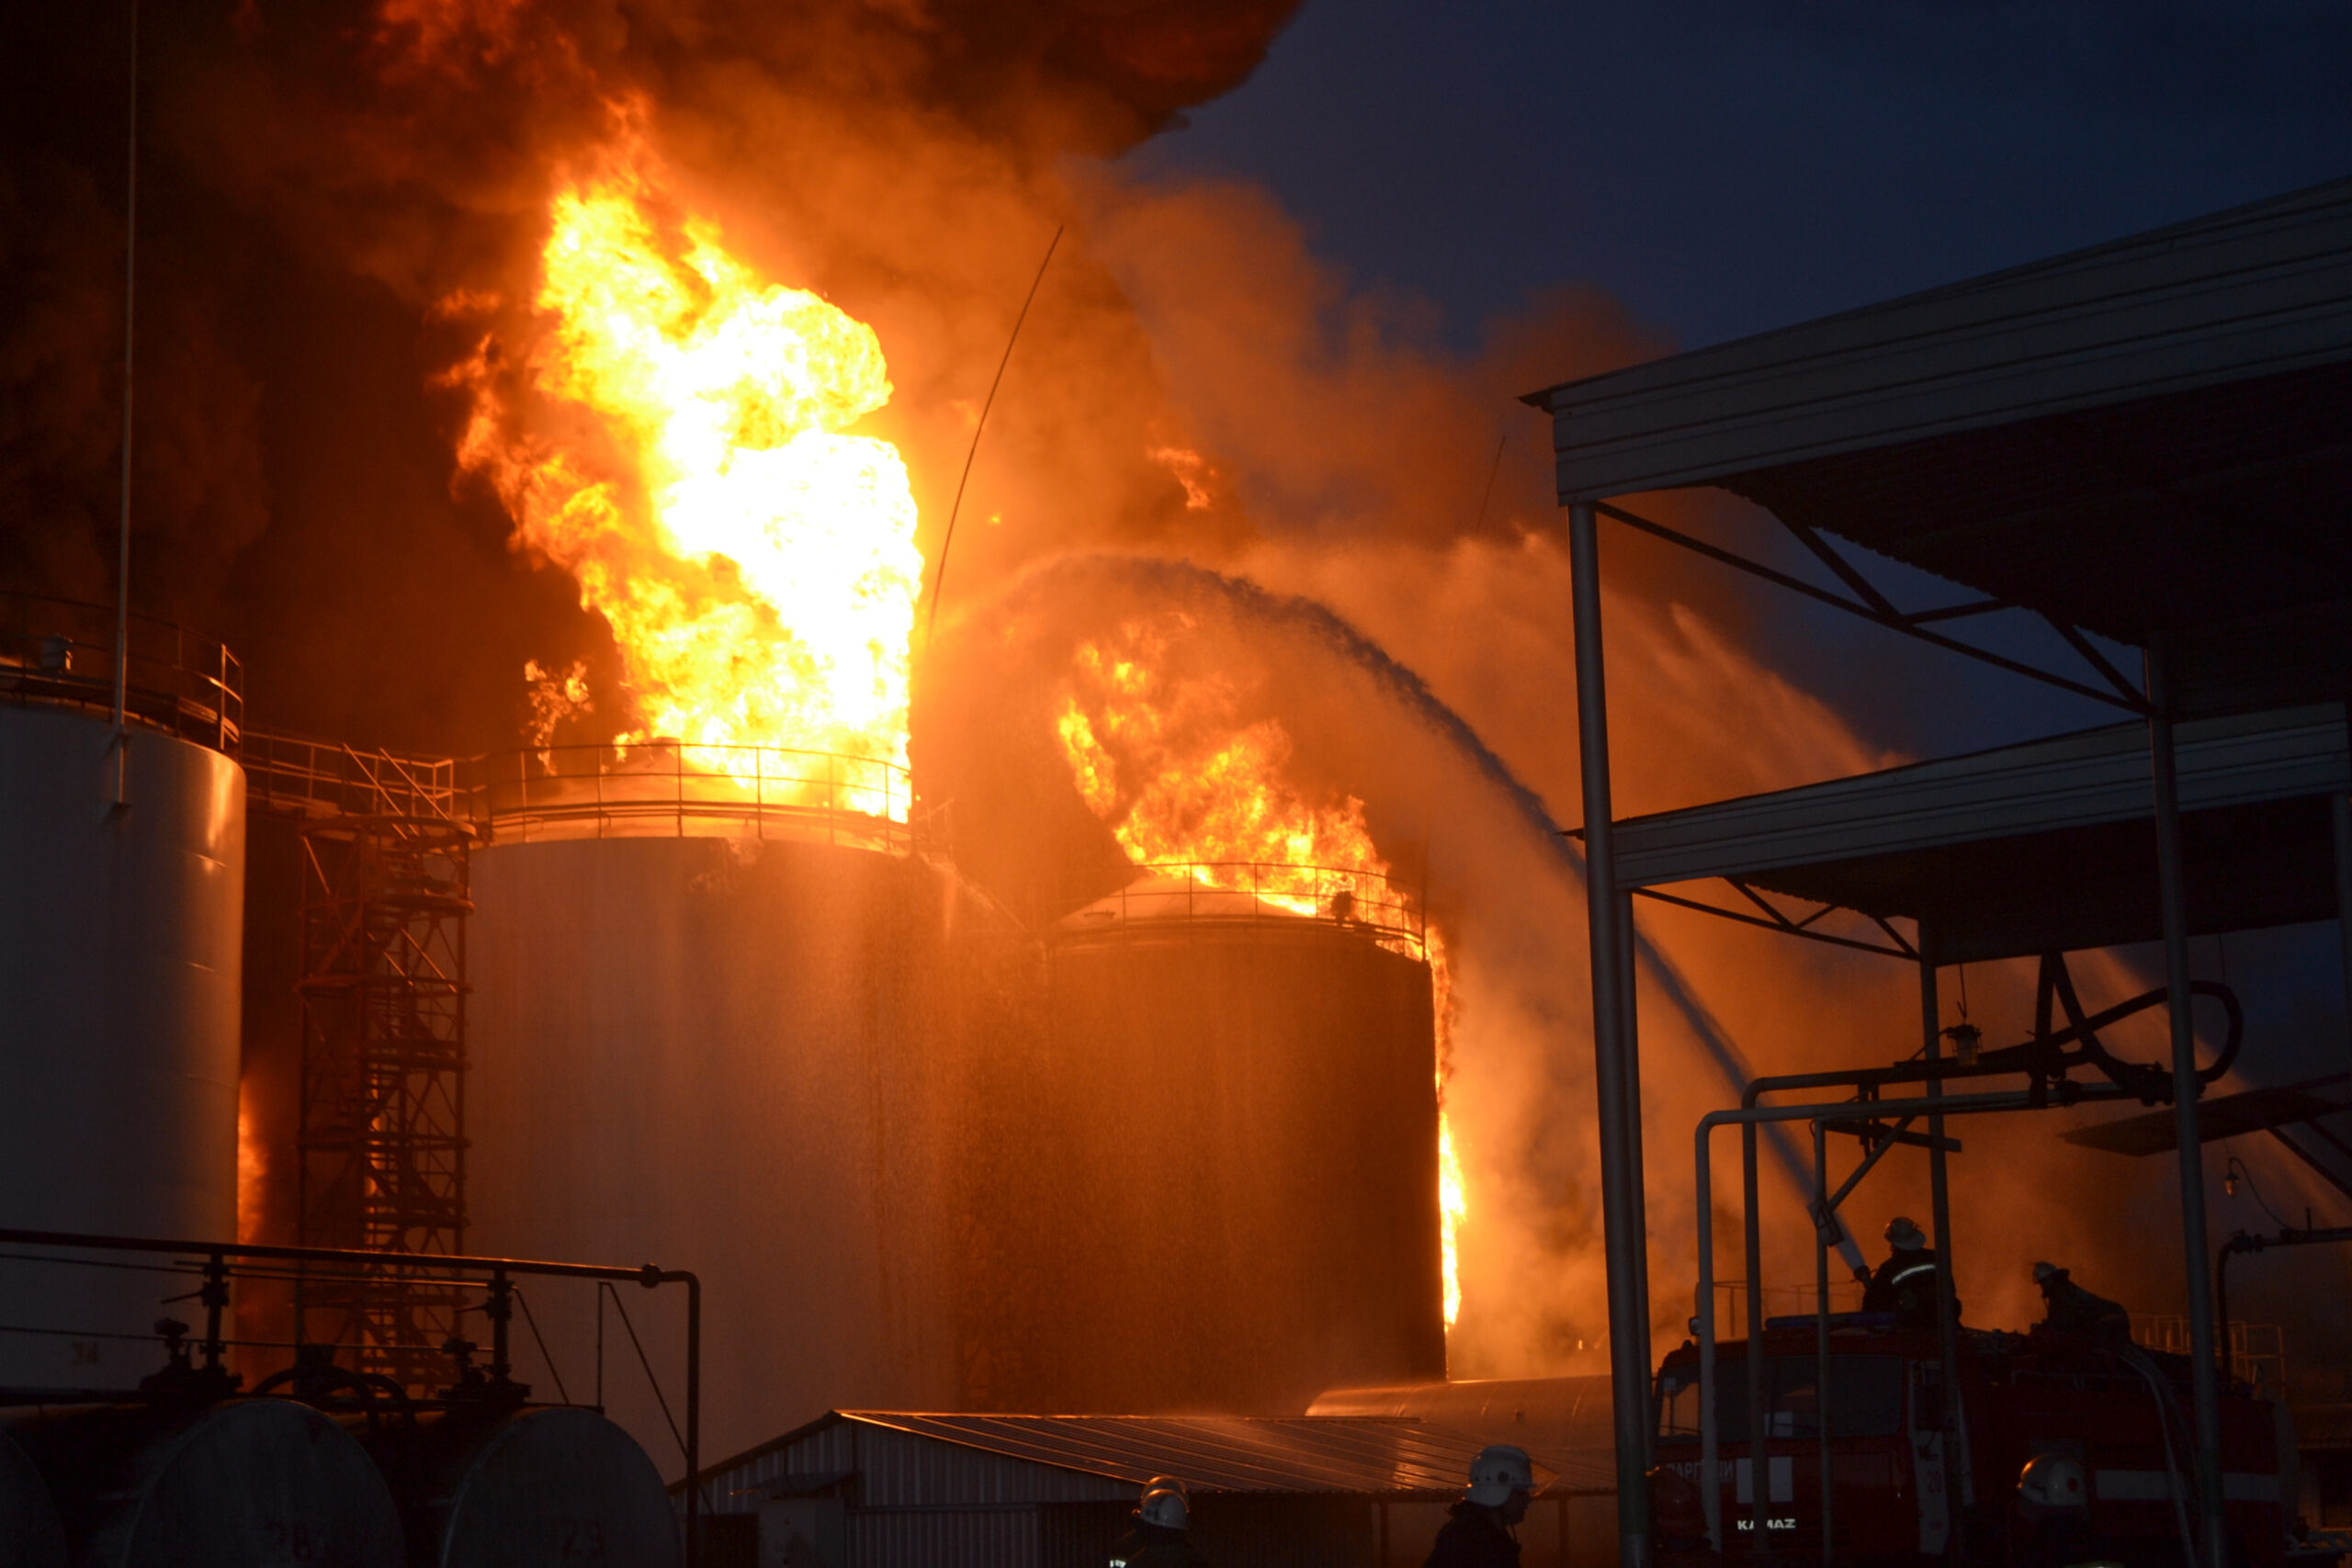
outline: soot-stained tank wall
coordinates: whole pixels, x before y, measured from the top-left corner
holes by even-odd
[[[972,1299],[996,1302],[1002,1383],[1025,1390],[1036,1407],[1101,1411],[1292,1413],[1333,1384],[1443,1376],[1431,995],[1428,968],[1354,931],[1306,920],[1232,927],[1170,921],[1166,933],[1065,934],[1048,945],[1045,1031],[1021,1053],[992,1062],[998,1134],[973,1146],[990,1172],[969,1185],[985,1194],[993,1279],[973,1280]]]
[[[726,1455],[836,1407],[945,1407],[956,1401],[939,1128],[956,1028],[949,933],[961,916],[950,878],[918,860],[811,843],[688,838],[489,844],[472,862],[469,1251],[695,1269],[704,1280],[704,1458]],[[616,1315],[607,1308],[603,1400],[672,1475],[679,1452]],[[537,1319],[572,1399],[593,1398],[595,1327],[588,1292],[537,1286]],[[680,1416],[683,1295],[623,1285],[621,1297]],[[551,1382],[532,1350],[518,1357],[525,1377]]]
[[[0,705],[0,1225],[168,1237],[235,1236],[239,990],[244,840],[244,777],[237,764],[214,749],[134,728],[123,757],[122,805],[116,804],[113,728],[107,720],[66,710]],[[154,1347],[107,1337],[147,1334],[171,1288],[160,1277],[116,1269],[80,1269],[0,1261],[0,1325],[83,1331],[64,1334],[0,1333],[0,1386],[53,1388],[122,1387],[161,1364]]]

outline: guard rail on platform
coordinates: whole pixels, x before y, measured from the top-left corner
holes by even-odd
[[[399,753],[264,731],[247,731],[239,758],[246,772],[248,808],[300,817],[381,816],[450,821],[458,820],[455,760],[447,757]]]
[[[1317,924],[1361,932],[1382,945],[1419,960],[1427,958],[1427,925],[1419,906],[1384,873],[1357,868],[1263,862],[1168,862],[1136,865],[1132,882],[1085,905],[1060,921],[1061,931],[1070,936],[1161,940],[1184,928],[1247,926],[1289,934]]]
[[[630,745],[566,746],[486,754],[459,764],[458,779],[463,812],[492,842],[636,837],[738,837],[792,839],[904,853],[915,847],[910,781],[903,764],[841,754],[759,746],[714,746],[655,741]]]
[[[0,700],[28,705],[62,706],[112,718],[118,659],[116,608],[24,592],[0,593]],[[222,643],[191,635],[173,624],[136,614],[130,617],[122,665],[125,720],[237,756],[243,724],[242,666]]]

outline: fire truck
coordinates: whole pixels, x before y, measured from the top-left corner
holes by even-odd
[[[1958,1343],[1958,1405],[1949,1423],[1937,1333],[1897,1328],[1892,1314],[1831,1314],[1825,1371],[1815,1315],[1767,1320],[1760,1442],[1751,1431],[1747,1341],[1721,1341],[1716,1362],[1718,1540],[1710,1539],[1701,1461],[1699,1349],[1689,1342],[1664,1359],[1656,1383],[1655,1539],[1665,1568],[1735,1562],[1758,1549],[1782,1562],[1890,1563],[1942,1556],[1961,1545],[1969,1562],[2018,1566],[2108,1561],[2142,1568],[2197,1562],[2188,1360],[2139,1348],[2038,1330],[2027,1335],[1962,1328]],[[2295,1452],[2282,1411],[2240,1384],[2225,1384],[2221,1410],[2229,1562],[2261,1568],[2287,1561]],[[2016,1482],[2029,1461],[2044,1453],[2071,1457],[2087,1485],[2087,1509],[2069,1509],[2063,1526],[2019,1501]]]

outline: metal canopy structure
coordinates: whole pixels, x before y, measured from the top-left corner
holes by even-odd
[[[1616,823],[1617,884],[1629,890],[1718,876],[1813,902],[1918,922],[1918,952],[1941,965],[2160,939],[2152,785],[2144,726],[2124,725]],[[2336,918],[2329,798],[2352,789],[2344,711],[2334,705],[2191,721],[2177,730],[2188,931],[2198,935]]]
[[[2352,533],[2343,526],[2352,485],[2352,180],[2344,180],[2023,267],[1531,395],[1554,419],[1559,495],[1564,504],[1695,485],[1716,485],[1762,504],[1790,526],[1832,534],[2016,606],[2132,645],[2170,637],[2177,716],[2337,697],[2352,686]]]
[[[1895,955],[1918,961],[1925,1052],[1939,1054],[1938,964],[2148,938],[2165,940],[2194,1372],[2202,1558],[2216,1568],[2223,1557],[2218,1408],[2187,952],[2189,932],[2337,916],[2352,949],[2352,832],[2342,701],[2352,686],[2352,179],[1951,286],[1529,395],[1553,417],[1559,499],[1569,510],[1594,1011],[1623,1562],[1647,1562],[1647,1310],[1637,1032],[1623,960],[1633,942],[1633,896],[1672,882],[1726,876],[1775,929],[1814,934],[1758,896],[1758,887],[1873,915]],[[2132,725],[1620,823],[1611,811],[1597,522],[1604,515],[1907,636],[2145,716]],[[1635,493],[1704,485],[1763,505],[1838,581],[1827,589],[1612,504]],[[2062,671],[1955,637],[1954,623],[2005,613],[2046,622],[2077,661]],[[1905,610],[1854,546],[1957,584],[1958,597]],[[1947,1246],[1948,1190],[1940,1147],[1930,1153],[1937,1246]],[[1944,1279],[1943,1356],[1951,1362],[1957,1318]],[[1902,915],[1920,922],[1916,950],[1885,922]],[[2137,678],[2114,656],[2119,643],[2141,651]]]

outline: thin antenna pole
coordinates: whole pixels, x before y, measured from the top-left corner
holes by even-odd
[[[133,405],[136,205],[138,142],[139,36],[139,0],[130,0],[130,51],[129,140],[126,220],[123,400],[123,421],[119,547],[117,643],[115,652],[113,718],[118,753],[126,725],[128,636],[128,588],[130,565]]]
[[[944,533],[926,621],[925,644],[927,649],[933,630],[956,518],[987,419],[1026,317],[1066,226],[1057,226],[1018,314],[975,429]]]

